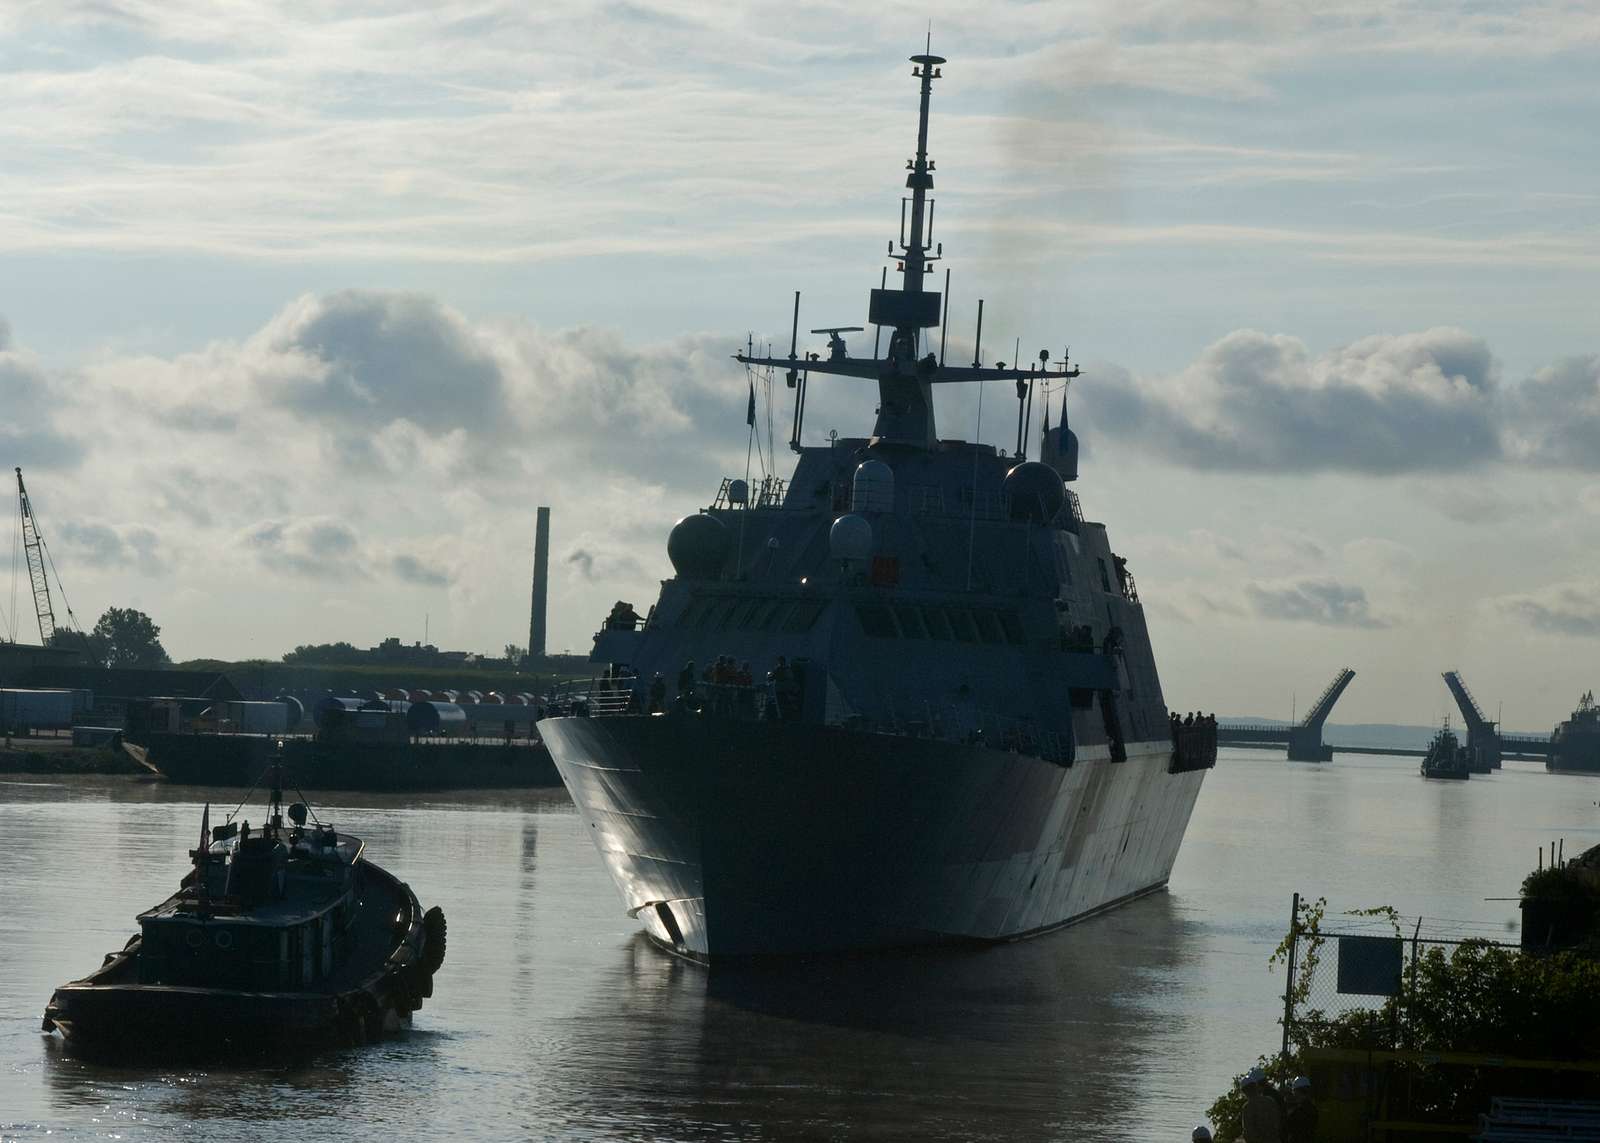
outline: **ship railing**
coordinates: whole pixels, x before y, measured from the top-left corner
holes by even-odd
[[[1185,725],[1175,719],[1171,722],[1173,745],[1169,773],[1176,773],[1213,768],[1217,762],[1218,739],[1218,729],[1214,721],[1209,720],[1191,725]]]
[[[571,680],[557,685],[547,695],[544,704],[550,717],[577,715],[592,717],[606,717],[639,712],[639,699],[636,689],[642,682],[635,676],[596,676],[588,679]]]
[[[746,482],[741,477],[723,477],[712,507],[714,509],[753,509],[762,510],[783,508],[787,484],[783,478],[776,476],[766,476],[752,483]],[[734,484],[745,484],[744,499],[734,500]]]

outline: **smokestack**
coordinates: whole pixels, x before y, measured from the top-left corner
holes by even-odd
[[[548,582],[550,508],[541,506],[537,508],[536,534],[528,652],[530,656],[538,657],[546,655],[547,631],[546,627]]]

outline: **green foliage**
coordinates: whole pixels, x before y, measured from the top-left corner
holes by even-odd
[[[170,665],[171,659],[159,641],[160,628],[144,613],[135,609],[110,607],[102,614],[88,637],[91,656],[97,664],[115,668],[148,668]]]
[[[1285,1057],[1258,1061],[1273,1083],[1281,1082],[1304,1070],[1301,1053],[1308,1048],[1400,1049],[1524,1059],[1576,1060],[1600,1058],[1600,960],[1576,950],[1541,957],[1484,941],[1468,941],[1450,948],[1425,946],[1412,962],[1400,993],[1376,1008],[1359,1008],[1331,1015],[1309,1008],[1312,982],[1320,959],[1326,903],[1322,899],[1302,903],[1293,928],[1269,959],[1272,964],[1287,960],[1294,946],[1295,973],[1288,985],[1295,1015]],[[1600,1079],[1572,1076],[1550,1080],[1551,1073],[1536,1070],[1511,1073],[1456,1064],[1396,1064],[1389,1084],[1408,1093],[1410,1116],[1424,1121],[1464,1123],[1486,1107],[1489,1094],[1600,1095],[1583,1084],[1600,1084]],[[1218,1143],[1237,1139],[1243,1098],[1236,1087],[1218,1098],[1208,1111]],[[1530,876],[1524,884],[1525,896],[1574,891],[1547,871]],[[1403,936],[1397,911],[1384,906],[1350,914],[1386,917],[1398,936]],[[1568,876],[1584,892],[1589,887]]]
[[[1240,1072],[1229,1090],[1213,1102],[1206,1114],[1211,1126],[1215,1143],[1234,1143],[1242,1139],[1242,1117],[1245,1104],[1245,1097],[1239,1085],[1246,1072]],[[1298,1059],[1292,1054],[1286,1057],[1259,1057],[1255,1065],[1264,1072],[1269,1083],[1281,1090],[1286,1090],[1297,1073]]]
[[[1528,874],[1521,885],[1521,897],[1566,904],[1595,906],[1600,903],[1600,893],[1587,881],[1581,877],[1579,867],[1548,867]]]
[[[369,661],[372,657],[370,652],[356,647],[350,643],[341,641],[333,643],[298,646],[283,656],[283,662],[293,664],[351,665]]]

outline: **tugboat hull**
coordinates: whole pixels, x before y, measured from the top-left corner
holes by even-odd
[[[839,951],[958,941],[1002,941],[1047,931],[1166,885],[1205,771],[1170,773],[1171,742],[1129,743],[1125,762],[1112,763],[1104,747],[1082,749],[1074,766],[977,745],[779,722],[755,723],[695,715],[546,719],[539,728],[629,910],[658,942],[695,959]]]
[[[377,866],[363,866],[361,914],[352,937],[360,951],[360,963],[317,990],[277,992],[138,983],[141,939],[135,936],[122,951],[108,955],[104,965],[86,978],[57,988],[46,1008],[43,1031],[59,1030],[72,1049],[84,1055],[127,1059],[153,1056],[208,1057],[309,1050],[332,1045],[358,1044],[409,1024],[411,1014],[432,992],[432,977],[444,956],[443,914],[431,921],[408,886]]]

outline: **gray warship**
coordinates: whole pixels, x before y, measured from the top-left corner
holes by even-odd
[[[926,282],[943,250],[931,240],[933,165],[927,154],[930,95],[945,59],[925,53],[910,58],[921,87],[916,152],[908,161],[899,242],[889,247],[902,284],[871,291],[868,321],[887,336],[887,351],[853,357],[842,336],[860,327],[828,328],[826,351],[799,353],[797,293],[789,356],[735,354],[748,369],[781,372],[794,396],[792,477],[723,481],[712,505],[676,522],[667,543],[674,571],[645,617],[619,603],[596,636],[591,658],[605,675],[552,700],[538,728],[627,908],[659,944],[694,959],[848,951],[934,943],[1008,940],[1048,931],[1165,887],[1217,742],[1214,721],[1168,715],[1134,579],[1068,485],[1078,478],[1078,445],[1063,405],[1055,428],[1044,411],[1039,459],[1026,458],[1034,390],[1078,375],[1066,360],[982,364],[982,302],[973,364],[946,364],[942,296]],[[937,435],[932,394],[938,385],[1003,382],[1018,398],[1016,452]],[[871,436],[802,444],[806,385],[819,376],[876,382],[880,402]]]

